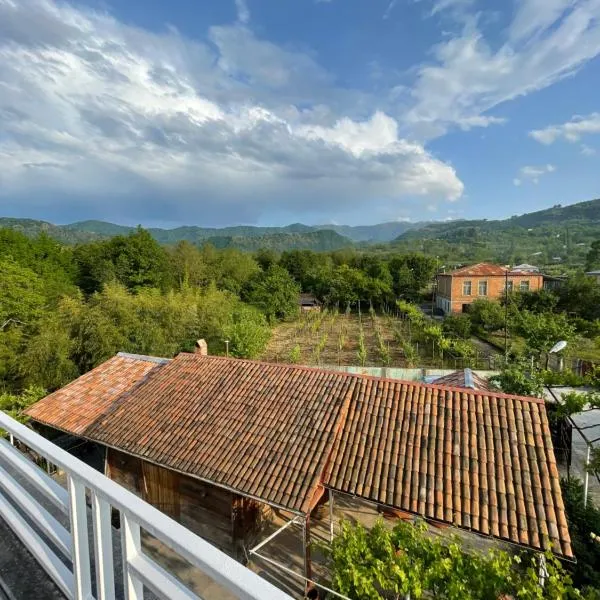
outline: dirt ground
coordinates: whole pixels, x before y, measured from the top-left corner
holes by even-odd
[[[400,331],[407,335],[405,323],[391,316],[377,315],[372,317],[365,312],[360,319],[358,314],[344,314],[326,313],[320,315],[313,313],[308,315],[303,315],[298,321],[282,323],[276,327],[262,359],[270,362],[297,363],[311,366],[328,365],[357,365],[361,363],[358,356],[359,346],[360,325],[361,321],[367,353],[365,366],[389,366],[402,367],[407,366],[402,351],[394,333]],[[390,362],[386,365],[380,351],[376,331],[379,327],[384,344],[389,350]],[[293,351],[297,345],[300,350],[300,356],[293,357]]]

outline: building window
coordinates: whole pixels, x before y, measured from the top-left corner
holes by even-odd
[[[480,281],[478,285],[478,295],[481,296],[487,296],[488,292],[488,282],[486,281]]]
[[[506,282],[505,283],[504,289],[505,293],[507,290],[509,294],[513,292],[513,281],[508,281]]]
[[[472,282],[470,281],[464,281],[463,284],[463,296],[471,296],[472,292]]]
[[[520,291],[523,292],[528,292],[530,288],[530,284],[529,280],[524,280],[520,282]]]

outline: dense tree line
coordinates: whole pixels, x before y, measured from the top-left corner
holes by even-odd
[[[163,247],[143,228],[105,240],[66,246],[43,234],[33,239],[13,230],[0,228],[0,390],[17,391],[33,384],[52,391],[120,351],[169,356],[183,350],[191,350],[196,339],[206,337],[211,353],[224,353],[226,339],[233,356],[259,357],[269,338],[272,324],[297,315],[299,291],[312,293],[326,304],[355,307],[360,301],[367,306],[391,305],[398,296],[414,299],[433,277],[435,262],[420,255],[371,255],[354,250],[319,253],[307,250],[293,250],[280,254],[266,248],[252,254],[229,248],[220,250],[209,244],[198,247],[186,241]]]

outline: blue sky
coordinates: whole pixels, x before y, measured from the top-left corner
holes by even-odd
[[[0,215],[39,218],[61,223],[93,217],[128,224],[175,226],[180,224],[223,225],[242,223],[276,225],[292,222],[361,224],[393,220],[441,220],[457,218],[495,218],[599,197],[600,176],[600,0],[171,0],[165,3],[136,0],[57,2],[50,0],[0,0]]]

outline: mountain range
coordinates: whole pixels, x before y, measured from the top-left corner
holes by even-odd
[[[320,251],[330,251],[359,244],[363,246],[377,244],[426,250],[427,240],[437,243],[455,244],[468,243],[481,244],[492,239],[504,245],[516,237],[528,247],[534,247],[547,238],[558,237],[564,246],[571,244],[582,246],[590,240],[600,238],[600,199],[565,206],[557,205],[550,208],[501,220],[457,220],[445,222],[389,222],[375,225],[353,226],[331,224],[314,226],[297,223],[282,227],[236,226],[220,228],[208,228],[196,226],[185,226],[172,229],[150,228],[150,232],[159,243],[170,244],[185,240],[197,244],[209,241],[218,248],[234,247],[250,251],[265,247],[280,251],[290,249],[310,249]],[[118,235],[126,235],[135,228],[97,220],[91,220],[62,225],[57,225],[44,221],[30,219],[0,218],[0,227],[15,229],[33,237],[42,232],[64,243],[71,244],[105,239]],[[550,252],[557,252],[553,246]]]

